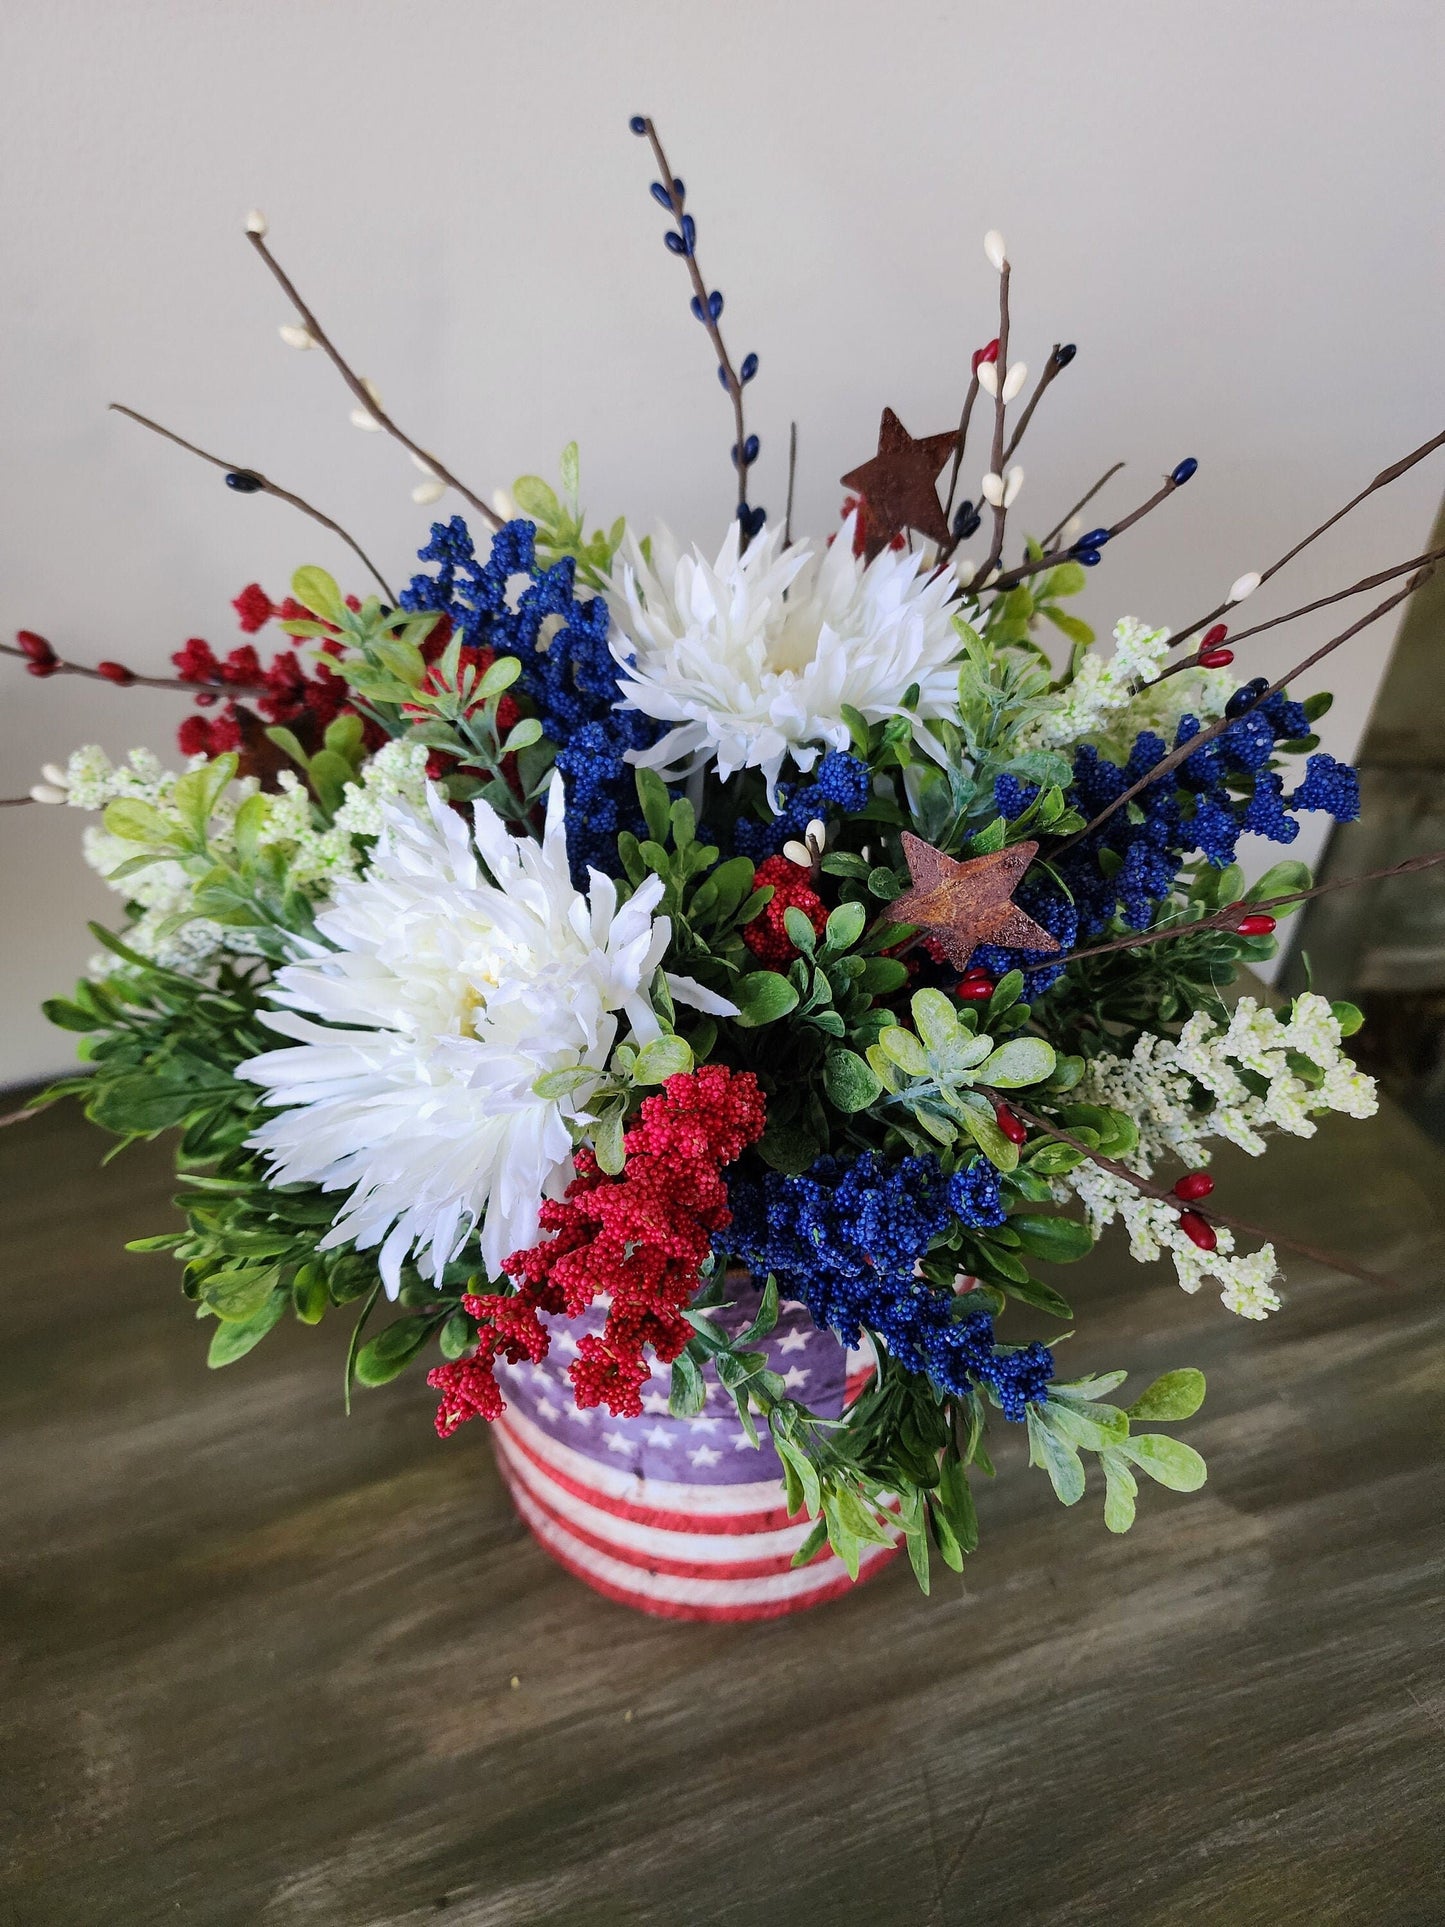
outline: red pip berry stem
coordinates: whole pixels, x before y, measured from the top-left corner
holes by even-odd
[[[1008,1141],[1016,1146],[1022,1146],[1027,1140],[1028,1132],[1026,1126],[1018,1115],[1005,1104],[996,1103],[995,1110],[996,1121],[1002,1134]]]
[[[1211,1253],[1217,1249],[1218,1240],[1213,1225],[1201,1214],[1194,1210],[1186,1210],[1180,1214],[1180,1227],[1188,1238],[1200,1249]]]
[[[1378,473],[1369,484],[1306,536],[1297,542],[1279,558],[1258,574],[1258,587],[1269,580],[1376,491],[1389,485],[1445,444],[1445,431],[1441,431],[1407,455]],[[1231,603],[1227,600],[1173,636],[1176,648],[1228,612]]]
[[[1334,1253],[1285,1236],[1212,1208],[1197,1208],[1181,1214],[1181,1218],[1194,1217],[1213,1235],[1212,1226],[1222,1226],[1244,1236],[1270,1242],[1324,1267],[1373,1286],[1393,1286],[1398,1282],[1385,1274],[1372,1271]],[[1173,1192],[1145,1178],[1127,1166],[1090,1148],[1073,1134],[1019,1104],[1016,1111],[1036,1130],[1083,1153],[1092,1163],[1131,1186],[1141,1194],[1177,1207],[1178,1200]],[[997,1093],[992,1093],[995,1103],[1001,1101]],[[1186,1227],[1186,1236],[1194,1236]]]
[[[396,597],[378,568],[358,542],[335,520],[295,493],[271,481],[257,470],[230,462],[196,445],[163,425],[123,404],[112,403],[109,408],[222,471],[230,483],[233,476],[255,485],[236,491],[242,493],[264,493],[287,503],[338,537],[357,557],[382,590],[389,604],[395,607]]]
[[[1437,547],[1359,580],[1347,587],[1237,632],[1231,640],[1237,645],[1260,634],[1417,571],[1430,569],[1445,559],[1445,547]],[[1225,666],[1234,660],[1234,649],[1214,649],[1209,646],[1209,638],[1225,627],[1220,624],[1207,631],[1196,653],[1182,658],[1166,667],[1152,681],[1138,685],[1136,694],[1194,666],[1210,667]]]
[[[0,643],[0,654],[26,660],[30,673],[42,675],[72,675],[122,686],[133,686],[182,692],[194,698],[200,685],[177,677],[157,677],[140,674],[115,661],[105,660],[93,666],[76,663],[60,657],[44,640],[27,631],[20,631],[19,638],[27,639],[16,646]],[[266,684],[217,684],[227,696],[266,694]],[[34,644],[43,642],[49,656],[37,655]]]
[[[991,999],[995,986],[991,979],[967,978],[958,983],[955,989],[955,996],[963,1002],[983,1003]]]
[[[1172,1188],[1175,1196],[1185,1203],[1196,1204],[1213,1193],[1216,1181],[1207,1173],[1200,1170],[1186,1174],[1176,1181]]]

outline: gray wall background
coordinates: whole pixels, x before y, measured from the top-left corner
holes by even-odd
[[[832,526],[844,471],[869,453],[884,402],[920,433],[953,421],[970,350],[992,334],[995,281],[979,245],[987,226],[1004,230],[1014,263],[1016,349],[1036,367],[1055,338],[1081,347],[1024,444],[1023,520],[1042,529],[1114,458],[1130,465],[1102,506],[1122,510],[1183,454],[1202,463],[1191,488],[1107,554],[1081,607],[1102,628],[1125,612],[1182,625],[1440,423],[1442,12],[1427,0],[982,5],[817,0],[584,4],[371,0],[11,0],[0,23],[0,629],[39,627],[64,651],[158,671],[188,635],[231,641],[230,596],[254,578],[278,594],[301,560],[349,574],[346,551],[277,502],[232,497],[215,474],[104,411],[117,398],[307,494],[357,533],[396,578],[426,531],[403,451],[347,425],[349,399],[322,360],[278,343],[287,308],[241,236],[247,207],[266,209],[273,245],[338,341],[402,421],[483,491],[554,463],[568,438],[582,441],[584,493],[600,517],[658,518],[714,547],[728,516],[730,418],[648,190],[649,161],[625,117],[652,112],[689,191],[705,274],[726,293],[729,342],[761,356],[751,421],[764,440],[755,498],[781,510],[788,419],[800,422],[799,525]],[[92,947],[82,922],[116,903],[80,864],[76,812],[0,811],[4,920],[0,1082],[56,1070],[70,1054],[35,1006],[74,977]],[[60,679],[40,683],[0,663],[0,794],[17,794],[77,742],[169,749],[181,699]],[[1441,486],[1438,467],[1412,475],[1250,605],[1268,615],[1422,548]],[[1335,661],[1327,746],[1351,753],[1391,641],[1382,627]],[[1268,672],[1332,632],[1322,616],[1252,658]]]

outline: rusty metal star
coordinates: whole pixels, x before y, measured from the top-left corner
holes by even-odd
[[[912,881],[910,889],[892,902],[888,913],[895,923],[916,925],[939,942],[955,968],[962,969],[979,943],[1045,952],[1059,951],[1059,941],[1011,901],[1014,892],[1037,852],[1035,841],[1018,842],[1000,851],[961,861],[948,856],[905,830],[901,838]]]
[[[916,439],[909,434],[891,408],[883,409],[876,455],[841,478],[842,484],[862,497],[867,509],[865,531],[867,552],[871,560],[896,534],[911,528],[941,544],[948,539],[948,527],[937,495],[936,478],[953,453],[957,440],[957,430]]]

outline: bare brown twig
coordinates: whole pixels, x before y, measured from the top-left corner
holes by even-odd
[[[381,588],[389,603],[395,605],[396,597],[377,567],[357,541],[335,520],[295,493],[270,480],[258,470],[216,456],[154,420],[123,404],[111,403],[109,408],[228,474],[236,474],[255,484],[254,492],[265,493],[289,504],[334,534],[354,553]]]
[[[792,546],[792,519],[794,504],[797,456],[797,422],[791,420],[789,430],[789,449],[787,491],[784,526],[783,547],[787,548]]]
[[[1126,464],[1121,460],[1112,465],[1068,511],[1043,539],[1040,546],[1046,552],[1073,518],[1078,515],[1101,491],[1107,484]]]
[[[437,458],[402,430],[377,401],[373,393],[343,358],[285,271],[268,248],[264,235],[248,229],[247,237],[294,307],[307,333],[324,352],[362,408],[388,433],[426,466],[429,471],[457,492],[495,529],[503,526],[502,519],[493,508],[465,485]]]
[[[1371,482],[1344,505],[1259,574],[1259,585],[1264,584],[1371,495],[1399,478],[1445,443],[1445,431],[1441,431],[1407,455],[1378,473]],[[1192,623],[1173,638],[1173,646],[1178,647],[1198,632],[1224,616],[1233,605],[1228,599]]]
[[[1280,907],[1299,904],[1327,894],[1425,870],[1445,862],[1445,849],[1412,858],[1403,862],[1351,877],[1336,879],[1304,889],[1257,901],[1246,899],[1210,916],[1185,923],[1158,926],[1085,948],[1047,957],[1049,968],[1125,950],[1133,950],[1180,937],[1216,930],[1233,931],[1243,916],[1272,911]]]

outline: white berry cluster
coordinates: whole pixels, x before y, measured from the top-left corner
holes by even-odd
[[[1030,748],[1061,748],[1097,735],[1117,713],[1131,705],[1135,684],[1153,681],[1165,663],[1171,632],[1166,628],[1152,629],[1133,617],[1122,618],[1113,631],[1114,651],[1108,658],[1091,649],[1082,655],[1074,675],[1043,714],[1025,732],[1024,745]]]
[[[220,953],[254,954],[255,940],[248,931],[192,915],[196,882],[209,864],[233,853],[236,811],[259,787],[251,777],[233,782],[216,804],[209,831],[211,858],[192,869],[159,847],[146,865],[116,877],[117,870],[146,851],[134,841],[112,835],[100,824],[88,826],[82,838],[86,862],[138,911],[124,935],[131,948],[161,965],[191,975],[201,974]],[[289,882],[315,900],[329,896],[338,880],[356,873],[366,852],[360,840],[380,833],[383,807],[397,800],[420,806],[425,796],[427,750],[416,742],[394,741],[383,746],[363,767],[328,826],[318,821],[309,793],[294,773],[283,771],[255,843],[285,846]],[[149,750],[134,749],[125,763],[114,765],[102,749],[92,744],[73,752],[65,769],[46,770],[47,779],[71,806],[98,813],[115,800],[132,799],[151,804],[169,824],[181,822],[170,799],[177,779]],[[93,961],[96,975],[111,975],[117,962],[108,954]],[[201,767],[208,759],[197,756],[187,768]]]
[[[1138,1127],[1139,1141],[1130,1163],[1145,1178],[1171,1158],[1194,1170],[1210,1160],[1209,1139],[1222,1138],[1257,1156],[1264,1152],[1270,1128],[1302,1137],[1314,1135],[1317,1117],[1332,1111],[1363,1119],[1377,1110],[1376,1085],[1343,1053],[1341,1028],[1328,999],[1304,992],[1283,1015],[1243,996],[1225,1024],[1203,1011],[1190,1018],[1177,1041],[1146,1032],[1127,1058],[1103,1055],[1091,1060],[1077,1091],[1080,1098],[1125,1112]],[[1131,1255],[1144,1262],[1170,1251],[1184,1289],[1194,1291],[1206,1274],[1221,1279],[1225,1305],[1245,1316],[1262,1317],[1279,1302],[1269,1287],[1277,1269],[1272,1246],[1243,1259],[1235,1256],[1233,1235],[1219,1226],[1217,1251],[1201,1252],[1180,1229],[1178,1210],[1085,1163],[1063,1181],[1084,1203],[1096,1232],[1119,1216],[1130,1235]]]

